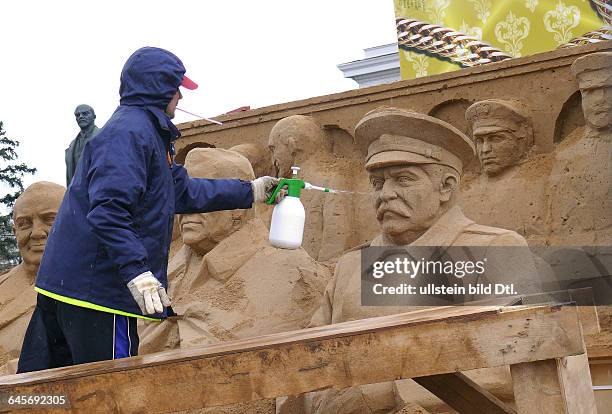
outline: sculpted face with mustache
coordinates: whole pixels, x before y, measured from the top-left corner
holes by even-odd
[[[390,239],[394,244],[403,245],[411,243],[427,231],[454,203],[454,192],[459,182],[459,174],[453,169],[444,165],[430,164],[406,164],[377,168],[369,172],[370,182],[372,186],[377,219],[381,226],[384,236]]]

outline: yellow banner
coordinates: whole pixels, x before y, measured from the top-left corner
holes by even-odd
[[[586,0],[394,0],[396,19],[414,19],[425,23],[438,25],[474,37],[492,46],[513,57],[518,57],[555,49],[576,37],[604,26],[604,21],[597,11],[597,2]],[[436,74],[459,69],[461,64],[426,54],[415,49],[405,50],[400,44],[400,62],[402,79],[407,79]]]

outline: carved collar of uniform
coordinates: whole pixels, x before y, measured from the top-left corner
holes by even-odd
[[[209,252],[204,257],[203,266],[206,267],[210,276],[222,282],[226,281],[252,257],[256,253],[266,245],[267,241],[268,230],[263,224],[260,219],[255,218],[250,220],[241,228],[223,240]]]

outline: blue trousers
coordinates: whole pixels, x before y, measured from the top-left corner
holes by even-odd
[[[139,340],[137,330],[136,318],[108,313],[72,305],[38,294],[36,306],[26,332],[18,364],[17,373],[29,372],[84,363],[134,356],[138,354]]]

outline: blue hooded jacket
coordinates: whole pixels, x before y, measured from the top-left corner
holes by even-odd
[[[36,281],[36,290],[40,293],[68,303],[109,312],[133,316],[143,316],[126,285],[130,280],[148,270],[167,288],[167,266],[174,214],[250,208],[254,200],[250,182],[227,179],[191,179],[184,168],[171,161],[172,142],[181,135],[164,111],[182,81],[185,69],[181,61],[173,54],[163,49],[146,47],[137,51],[128,59],[121,73],[120,105],[100,132],[86,144],[71,184],[67,191],[48,238]]]

